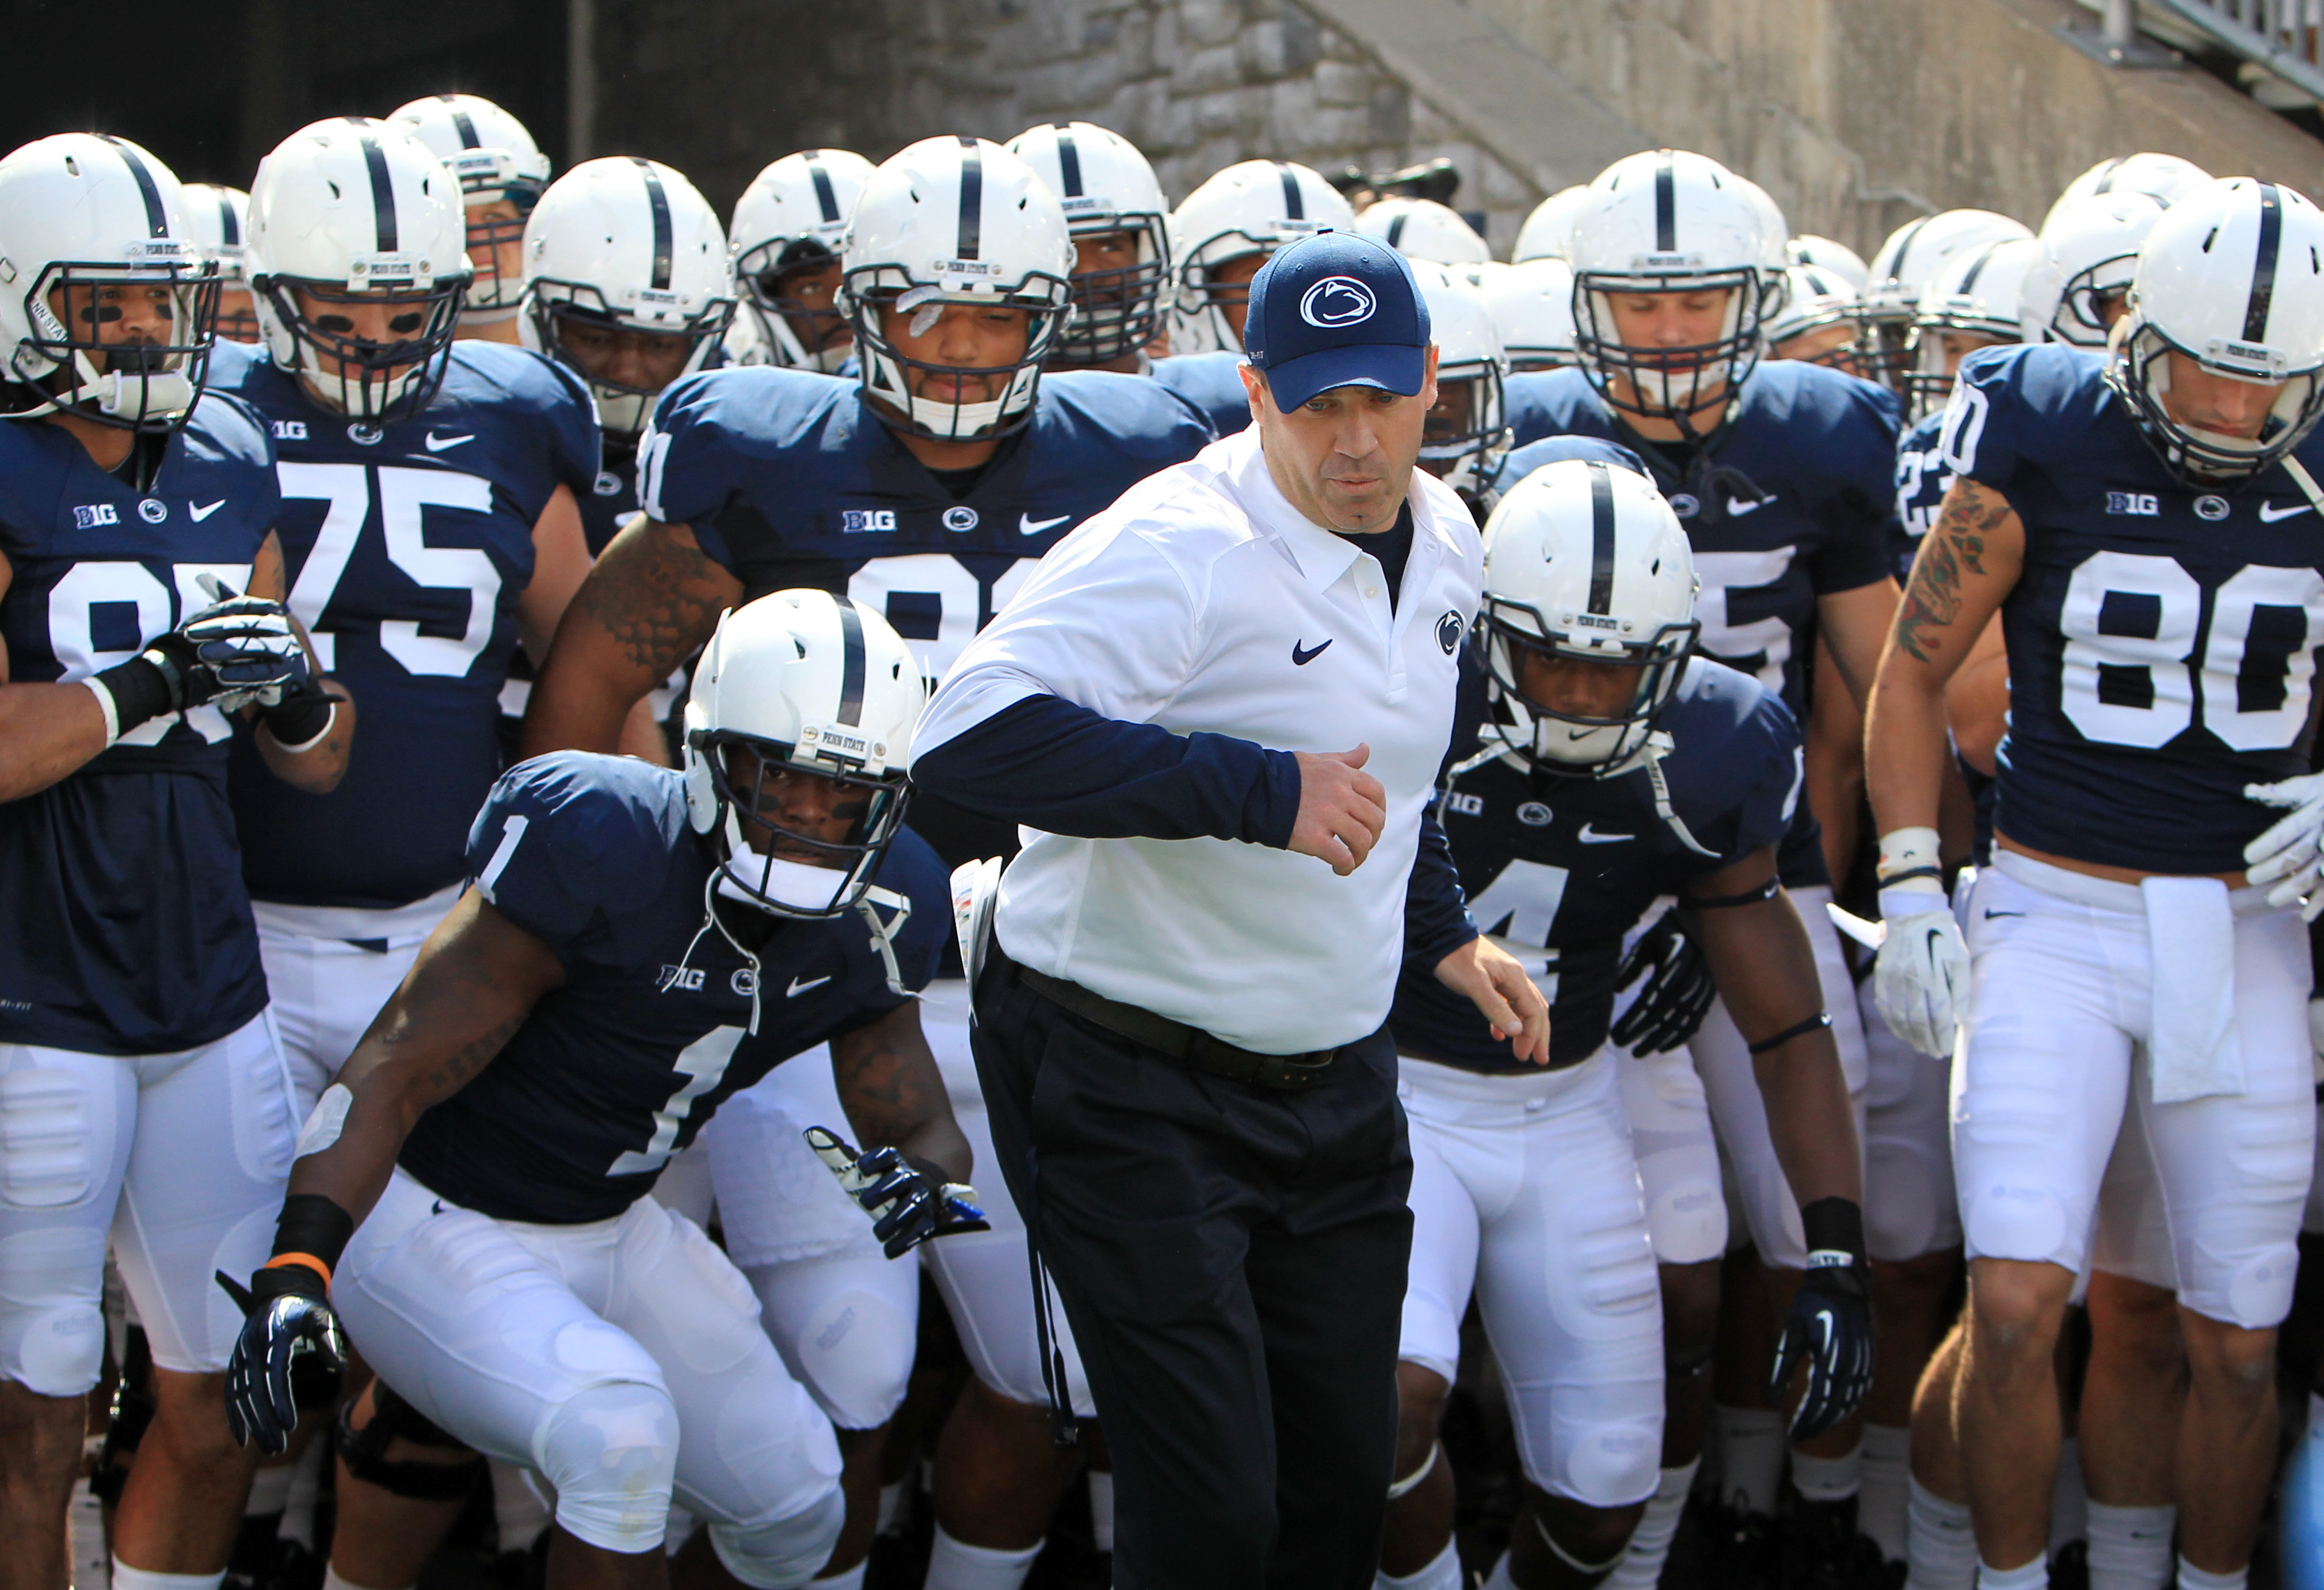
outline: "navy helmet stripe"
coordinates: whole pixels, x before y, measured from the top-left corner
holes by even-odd
[[[1616,544],[1616,507],[1609,467],[1592,459],[1588,464],[1591,473],[1592,541],[1592,562],[1587,612],[1602,616],[1610,613],[1613,592]]]
[[[1893,260],[1890,280],[1901,282],[1906,279],[1905,268],[1913,245],[1932,217],[1922,217],[1910,223],[1900,239]]]
[[[2252,282],[2244,320],[2243,336],[2245,342],[2264,344],[2282,242],[2282,197],[2273,183],[2259,183],[2260,222]]]
[[[1676,250],[1674,161],[1666,152],[1657,164],[1655,181],[1656,249],[1658,253],[1669,253]]]
[[[808,170],[822,220],[825,224],[835,223],[843,219],[832,182],[825,166],[819,160],[809,162]]]
[[[227,248],[241,246],[240,222],[232,200],[226,193],[220,192],[217,197],[220,217],[222,245]]]
[[[836,714],[838,723],[860,728],[867,673],[867,651],[861,612],[849,597],[835,596],[840,612],[843,644],[841,697]]]
[[[671,210],[665,188],[650,160],[632,156],[632,160],[642,174],[650,213],[652,240],[651,289],[667,291],[670,284],[674,247]]]
[[[1278,161],[1275,162],[1277,167],[1283,191],[1285,206],[1285,218],[1291,220],[1305,220],[1303,199],[1296,174],[1289,162]]]
[[[1402,233],[1410,216],[1410,211],[1401,211],[1392,217],[1385,240],[1391,248],[1399,248]]]
[[[1982,271],[2002,245],[1999,241],[1988,245],[1977,255],[1963,276],[1961,283],[1961,291],[1964,294],[1972,291]]]
[[[449,107],[456,133],[464,149],[475,149],[481,146],[481,141],[471,117],[466,110],[453,104],[455,95],[442,94],[438,97]]]
[[[963,149],[960,171],[957,261],[974,262],[980,258],[983,177],[981,154],[976,139],[963,134],[959,141]]]
[[[167,209],[152,175],[136,152],[124,141],[108,134],[103,138],[119,153],[137,184],[144,205],[150,237],[163,238],[169,236]]]
[[[367,117],[350,116],[344,119],[356,128],[367,170],[372,193],[378,252],[395,253],[401,245],[392,180],[383,145],[369,128]]]
[[[1057,134],[1056,140],[1061,178],[1065,187],[1060,197],[1072,198],[1085,196],[1077,147],[1070,129],[1071,123],[1059,122],[1052,124]]]

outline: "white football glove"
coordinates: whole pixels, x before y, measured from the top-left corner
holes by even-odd
[[[1936,837],[1932,829],[1903,829],[1881,838],[1881,871],[1885,877],[1903,872],[1915,874],[1883,886],[1879,896],[1886,932],[1876,960],[1874,987],[1877,1007],[1894,1033],[1914,1049],[1932,1058],[1950,1059],[1953,1050],[1960,1010],[1968,990],[1969,954],[1936,870]]]
[[[2245,846],[2247,881],[2253,885],[2272,885],[2267,897],[2270,904],[2281,908],[2301,902],[2303,920],[2312,922],[2324,911],[2324,890],[2318,887],[2320,868],[2324,868],[2324,773],[2310,773],[2271,783],[2246,785],[2245,797],[2265,806],[2289,809],[2289,813]]]

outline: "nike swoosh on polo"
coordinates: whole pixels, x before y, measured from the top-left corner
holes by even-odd
[[[1728,501],[1727,511],[1729,517],[1740,516],[1756,511],[1776,501],[1777,496],[1771,495],[1755,501],[1747,503],[1730,496]]]
[[[1057,526],[1067,523],[1073,516],[1068,514],[1035,522],[1029,515],[1020,512],[1019,529],[1020,535],[1028,536],[1042,534]]]
[[[2291,517],[2311,511],[2312,504],[2302,504],[2279,508],[2272,503],[2263,502],[2258,507],[2258,516],[2263,523],[2273,523]]]
[[[469,434],[449,437],[441,437],[431,430],[423,441],[429,452],[439,452],[475,440],[475,435]]]
[[[796,997],[832,981],[832,975],[825,975],[804,982],[795,977],[788,986],[786,997]]]
[[[1586,844],[1599,844],[1624,842],[1636,838],[1636,835],[1622,833],[1606,833],[1594,831],[1589,823],[1585,822],[1578,837],[1581,842]]]
[[[1292,659],[1296,666],[1305,666],[1333,643],[1334,636],[1311,649],[1304,649],[1296,639],[1292,651]]]
[[[226,499],[220,499],[206,505],[189,505],[189,517],[196,522],[203,522],[225,505]]]

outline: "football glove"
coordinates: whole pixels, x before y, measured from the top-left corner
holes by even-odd
[[[859,1155],[853,1147],[825,1128],[810,1125],[803,1134],[811,1149],[838,1180],[843,1189],[874,1217],[874,1233],[891,1261],[931,1238],[991,1229],[971,1185],[945,1181],[942,1169],[926,1160],[908,1160],[893,1146],[884,1146]]]
[[[206,576],[216,601],[188,616],[176,630],[152,642],[142,655],[161,670],[171,688],[172,709],[180,710],[207,704],[229,713],[254,703],[270,707],[280,703],[286,691],[302,690],[312,683],[307,658],[284,606],[279,602],[237,595]]]
[[[1771,1375],[1770,1392],[1780,1402],[1803,1362],[1808,1369],[1807,1387],[1792,1420],[1791,1437],[1804,1440],[1830,1429],[1858,1409],[1868,1391],[1874,1364],[1874,1339],[1868,1284],[1868,1267],[1859,1206],[1841,1197],[1818,1199],[1802,1211],[1809,1251],[1808,1262],[1792,1302]]]
[[[336,1401],[348,1358],[346,1344],[320,1275],[305,1265],[280,1265],[260,1269],[246,1290],[219,1271],[215,1279],[245,1313],[245,1321],[232,1350],[226,1370],[226,1396],[229,1428],[239,1446],[255,1443],[263,1454],[284,1453],[301,1409],[327,1408]]]
[[[1642,977],[1646,980],[1636,999],[1613,1023],[1609,1037],[1640,1058],[1678,1049],[1697,1031],[1718,993],[1702,948],[1674,908],[1646,930],[1625,957],[1617,973],[1617,990],[1626,990]]]
[[[2254,885],[2270,885],[2268,902],[2279,908],[2301,903],[2303,920],[2313,923],[2324,911],[2324,889],[2319,889],[2319,870],[2324,870],[2324,773],[2310,773],[2271,783],[2246,785],[2243,794],[2251,800],[2289,812],[2244,847],[2247,881]]]

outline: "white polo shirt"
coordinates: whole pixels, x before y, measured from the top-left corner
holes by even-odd
[[[1386,1020],[1403,955],[1405,895],[1421,818],[1452,732],[1459,647],[1480,601],[1481,542],[1468,511],[1452,490],[1421,470],[1412,476],[1413,543],[1394,607],[1384,569],[1360,544],[1307,521],[1272,483],[1256,426],[1142,482],[1062,541],[953,665],[915,735],[917,757],[1023,698],[1051,694],[1113,719],[1238,737],[1281,752],[1336,753],[1366,744],[1388,805],[1383,837],[1362,865],[1344,879],[1319,859],[1233,840],[1081,839],[1028,829],[1001,883],[994,928],[1009,955],[1022,964],[1266,1054],[1333,1048],[1368,1036]]]

